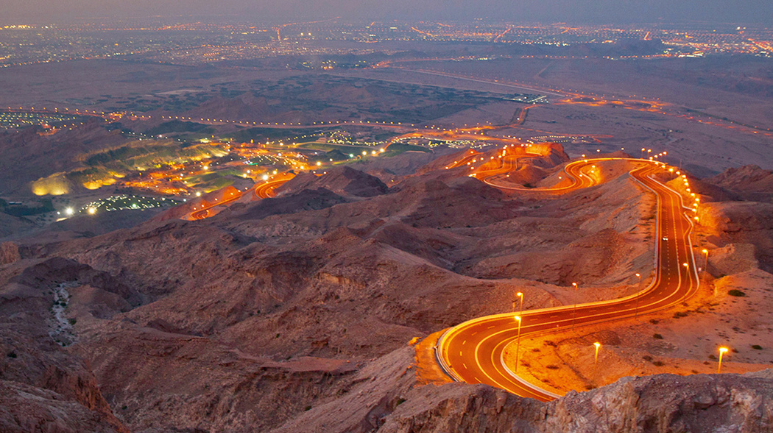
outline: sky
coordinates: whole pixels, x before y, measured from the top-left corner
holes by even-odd
[[[732,23],[757,23],[773,25],[773,0],[516,0],[483,0],[473,1],[451,0],[0,0],[0,24],[30,24],[63,23],[79,19],[110,18],[129,19],[155,16],[170,17],[194,16],[199,17],[233,17],[258,22],[300,19],[305,21],[339,16],[346,18],[373,20],[399,19],[404,21],[423,20],[447,20],[462,21],[478,18],[526,22],[553,22],[621,24],[641,22],[679,22],[688,21]]]

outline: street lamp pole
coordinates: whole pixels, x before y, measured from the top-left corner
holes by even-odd
[[[520,298],[520,308],[519,315],[522,315],[523,307],[524,294],[521,292],[519,292],[515,295]]]
[[[636,296],[635,313],[635,321],[637,318],[638,311],[639,297],[639,293],[641,290],[641,277],[640,273],[636,273],[635,275],[638,279],[637,292]]]
[[[705,257],[705,262],[703,272],[704,278],[706,273],[708,265],[708,257],[709,253],[708,249],[703,249],[702,252],[704,253]]]
[[[597,364],[599,349],[601,345],[599,342],[594,342],[595,350],[594,363],[593,372],[592,376],[595,381],[597,374]]]
[[[720,347],[719,350],[719,360],[718,369],[717,373],[720,374],[721,372],[721,367],[723,354],[729,350],[725,347]]]
[[[578,286],[576,282],[573,282],[572,285],[574,287],[575,293],[575,300],[573,308],[572,323],[572,329],[574,330],[575,321],[576,315],[577,302],[576,295]]]
[[[515,368],[515,372],[517,373],[519,357],[520,338],[521,330],[521,326],[522,320],[520,316],[515,316],[515,319],[518,323],[518,329],[517,340],[516,353]]]

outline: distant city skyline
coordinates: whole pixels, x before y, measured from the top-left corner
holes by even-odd
[[[176,17],[193,16],[200,18],[222,19],[231,16],[243,20],[266,21],[301,19],[307,20],[326,19],[339,16],[345,19],[410,20],[471,20],[476,18],[515,21],[625,24],[647,22],[696,22],[773,24],[773,2],[766,0],[740,0],[733,2],[714,0],[645,0],[641,1],[623,0],[483,0],[478,2],[454,0],[394,0],[389,2],[341,0],[289,0],[280,2],[235,0],[208,1],[202,0],[137,0],[130,2],[111,0],[5,0],[1,25],[20,24],[64,23],[86,19],[129,19],[157,17]]]

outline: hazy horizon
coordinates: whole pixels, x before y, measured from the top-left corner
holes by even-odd
[[[387,3],[372,0],[358,2],[350,0],[290,0],[279,3],[262,1],[226,0],[215,2],[200,0],[138,0],[130,3],[113,0],[65,0],[53,3],[48,0],[6,0],[3,12],[2,24],[35,24],[76,22],[81,20],[166,18],[170,19],[192,17],[199,19],[209,17],[220,20],[232,17],[244,21],[261,22],[300,19],[305,21],[338,17],[345,19],[382,20],[442,20],[467,21],[477,18],[501,21],[540,22],[560,22],[598,24],[622,24],[664,22],[685,22],[773,24],[773,2],[758,0],[740,0],[731,5],[718,0],[697,1],[693,0],[651,0],[643,2],[602,0],[563,0],[527,1],[485,0],[478,2],[465,2],[457,0],[422,0],[414,1],[398,0]]]

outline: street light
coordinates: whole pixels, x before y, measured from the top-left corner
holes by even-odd
[[[704,277],[708,266],[708,257],[709,253],[708,249],[703,249],[702,251],[705,255],[705,263],[703,271]]]
[[[721,366],[723,354],[728,351],[728,348],[724,347],[720,347],[719,350],[719,355],[718,374],[721,373]]]
[[[595,351],[594,366],[594,370],[596,365],[598,357],[599,349],[601,345],[599,342],[594,342],[596,343],[593,343],[595,347]]]
[[[522,314],[523,306],[523,298],[524,296],[522,292],[519,292],[515,295],[520,298],[520,309],[519,314]]]
[[[576,296],[578,286],[576,282],[573,282],[572,285],[574,287],[575,293],[575,302],[573,308],[572,325],[572,329],[574,329],[575,320],[576,314],[577,301]]]
[[[636,273],[635,275],[638,279],[637,292],[636,296],[635,313],[635,320],[637,317],[638,311],[639,297],[638,292],[641,291],[641,275],[640,273]]]
[[[519,355],[520,338],[521,330],[521,326],[522,320],[520,316],[515,316],[515,319],[518,323],[518,328],[517,341],[516,352],[515,371],[517,374]]]

